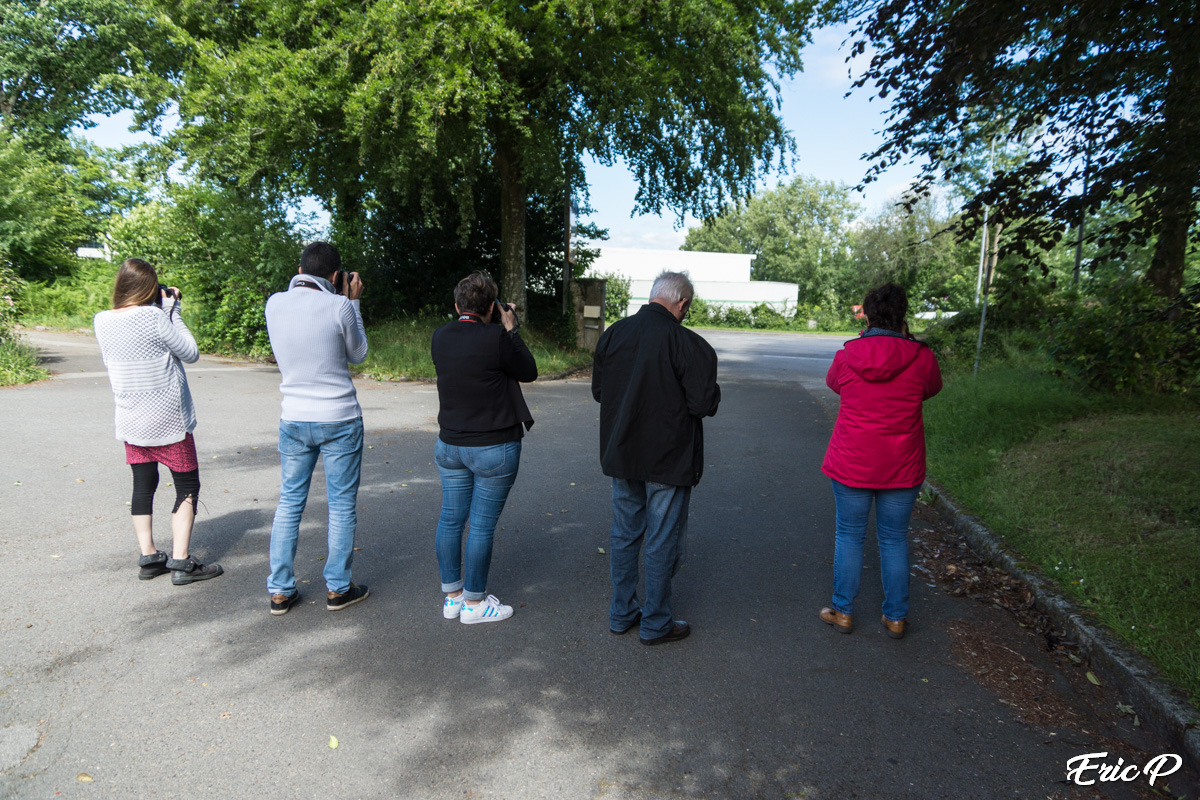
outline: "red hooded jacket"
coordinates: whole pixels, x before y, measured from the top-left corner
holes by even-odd
[[[919,342],[879,329],[872,329],[858,339],[849,341],[836,355],[826,377],[826,385],[841,397],[840,410],[822,467],[824,474],[848,486],[877,489],[906,488],[920,485],[925,478],[926,454],[921,403],[937,394],[942,388],[940,369],[932,350]]]

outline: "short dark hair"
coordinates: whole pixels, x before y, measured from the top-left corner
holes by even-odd
[[[487,316],[491,307],[498,295],[498,289],[497,285],[490,275],[482,270],[478,270],[463,278],[456,286],[454,290],[454,300],[460,311],[473,313],[482,316]]]
[[[903,334],[908,308],[908,300],[905,288],[890,282],[869,291],[864,299],[863,310],[868,319],[870,327],[886,329]]]
[[[143,259],[131,258],[124,261],[118,271],[114,284],[112,303],[114,309],[136,306],[152,305],[160,295],[159,282],[155,268]]]
[[[341,268],[340,254],[335,246],[323,241],[317,241],[310,244],[303,250],[300,261],[301,272],[318,277],[329,279]]]

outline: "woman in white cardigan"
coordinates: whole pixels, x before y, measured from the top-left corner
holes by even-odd
[[[132,519],[141,552],[138,577],[144,581],[172,571],[172,584],[182,585],[215,577],[224,572],[219,564],[202,565],[190,555],[189,548],[199,490],[198,464],[192,432],[196,425],[195,412],[182,362],[193,363],[200,358],[195,340],[180,316],[180,291],[162,286],[152,265],[140,259],[129,259],[122,263],[115,280],[112,309],[98,313],[93,323],[114,394],[116,438],[125,442],[126,459],[133,472]],[[158,463],[170,468],[177,497],[172,514],[172,558],[154,546],[152,524],[153,498],[158,484]]]

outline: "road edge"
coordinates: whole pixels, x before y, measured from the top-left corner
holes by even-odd
[[[1006,550],[1001,540],[978,519],[959,510],[940,488],[927,481],[921,488],[933,496],[932,507],[962,535],[976,552],[1029,587],[1036,605],[1076,642],[1098,672],[1119,687],[1128,702],[1151,728],[1182,750],[1182,756],[1192,770],[1200,771],[1200,713],[1173,687],[1164,679],[1150,662],[1119,641],[1105,628],[1088,619],[1052,585],[1039,575],[1024,568],[1016,558]]]

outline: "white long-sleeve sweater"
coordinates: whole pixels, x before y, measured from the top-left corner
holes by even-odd
[[[272,349],[282,376],[280,389],[283,395],[280,419],[299,422],[332,422],[350,420],[362,415],[347,364],[361,364],[367,356],[368,344],[359,308],[359,301],[336,294],[327,280],[300,273],[292,278],[288,291],[274,294],[267,301],[265,314]],[[316,285],[317,289],[296,285],[299,280]]]
[[[168,298],[163,308],[151,305],[99,312],[94,319],[94,328],[114,394],[116,438],[138,446],[162,446],[180,441],[196,427],[195,409],[181,362],[194,363],[199,357],[196,342],[180,316],[178,304]]]

